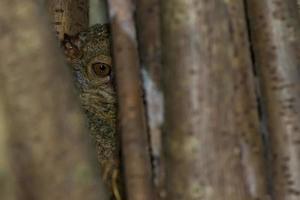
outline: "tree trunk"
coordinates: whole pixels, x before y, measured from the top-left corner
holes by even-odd
[[[300,198],[300,121],[300,58],[299,54],[300,50],[300,23],[296,0],[288,0],[284,1],[270,0],[266,1],[256,0],[248,0],[248,8],[255,62],[259,75],[263,101],[265,107],[268,130],[271,147],[272,185],[274,199],[279,200],[295,200]]]
[[[17,189],[16,194],[18,199],[26,200],[69,199],[75,200],[84,199],[94,200],[105,199],[104,187],[99,181],[100,173],[96,171],[96,162],[92,158],[92,151],[88,150],[89,137],[84,128],[83,120],[76,97],[73,85],[57,43],[46,22],[45,16],[40,13],[45,13],[38,9],[37,3],[33,1],[4,0],[0,2],[1,23],[0,42],[1,46],[0,55],[0,82],[7,124],[7,144],[13,173],[16,178]]]
[[[133,200],[153,200],[152,193],[150,162],[147,140],[144,110],[141,89],[141,85],[139,67],[139,63],[136,38],[133,17],[133,11],[134,3],[130,0],[108,0],[110,17],[112,24],[113,48],[114,60],[116,75],[116,79],[119,108],[119,124],[121,132],[122,142],[122,149],[124,168],[126,191],[128,199]]]
[[[264,155],[262,147],[262,138],[259,128],[257,108],[255,100],[254,85],[245,20],[243,0],[231,1],[219,1],[215,0],[205,1],[163,0],[162,5],[163,60],[165,107],[164,146],[166,154],[166,171],[167,199],[174,200],[245,200],[268,199]]]
[[[63,39],[64,32],[70,35],[73,35],[88,28],[89,22],[88,16],[89,5],[89,1],[87,0],[46,0],[46,4],[53,24],[57,35],[59,39]]]

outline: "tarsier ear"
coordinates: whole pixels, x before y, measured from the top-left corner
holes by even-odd
[[[68,60],[70,61],[74,59],[79,58],[81,56],[80,53],[79,45],[80,43],[78,36],[71,36],[67,34],[64,34],[64,37],[61,43],[62,46],[64,50],[64,52]]]

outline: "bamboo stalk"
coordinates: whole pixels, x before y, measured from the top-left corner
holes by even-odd
[[[89,0],[89,25],[91,26],[95,24],[103,24],[108,23],[108,15],[107,4],[106,0]]]
[[[4,105],[2,95],[3,95],[1,92],[0,99],[0,199],[11,200],[16,200],[16,192],[17,188],[16,183],[16,178],[11,168],[9,155],[8,152],[9,148],[8,147],[8,138],[7,123],[5,118],[4,109]]]
[[[133,17],[134,5],[132,1],[128,0],[108,0],[109,9],[109,13],[112,25],[113,47],[114,62],[116,74],[117,91],[119,103],[119,123],[122,141],[122,151],[124,164],[124,168],[126,191],[128,199],[133,200],[153,200],[150,165],[145,122],[145,116],[142,98],[138,56],[136,36]]]
[[[164,145],[166,154],[166,167],[167,199],[174,200],[214,200],[218,199],[227,200],[245,200],[268,199],[267,188],[267,179],[265,171],[265,163],[263,155],[261,134],[259,128],[257,108],[255,100],[254,86],[245,19],[243,1],[219,1],[215,0],[207,1],[161,0],[162,6],[163,60],[165,107]]]
[[[88,28],[89,22],[89,16],[88,12],[89,8],[89,1],[87,0],[46,0],[46,5],[48,9],[52,23],[54,26],[54,28],[59,39],[63,39],[64,34],[66,33],[70,35],[75,35],[75,34]]]
[[[156,193],[163,197],[164,195],[164,176],[162,152],[162,140],[161,129],[163,121],[163,98],[161,88],[161,48],[160,25],[160,7],[159,0],[141,0],[136,2],[137,35],[139,43],[139,52],[143,75],[143,81],[147,112],[147,118],[151,150],[153,179],[156,189]]]
[[[299,144],[300,140],[300,128],[299,124],[300,118],[300,58],[299,54],[300,40],[300,25],[298,9],[296,0],[277,1],[275,0],[262,1],[258,0],[248,1],[248,8],[254,55],[257,70],[259,74],[263,102],[265,107],[269,138],[271,145],[272,187],[274,199],[283,200],[295,200],[300,198],[300,148]]]
[[[93,156],[88,147],[93,145],[88,144],[89,137],[84,128],[83,120],[70,76],[64,63],[64,59],[56,41],[47,24],[44,12],[38,7],[37,1],[2,0],[0,4],[1,21],[0,42],[1,46],[0,55],[0,82],[7,124],[8,155],[10,159],[13,173],[16,178],[17,189],[16,193],[17,199],[27,200],[68,199],[88,199],[92,200],[107,199],[105,193],[103,184],[99,180],[100,173],[96,171],[96,161],[92,160]]]

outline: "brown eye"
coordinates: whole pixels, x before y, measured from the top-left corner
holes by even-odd
[[[92,65],[92,69],[95,74],[100,77],[104,77],[110,75],[111,69],[112,68],[108,65],[103,63],[95,63],[93,64]]]

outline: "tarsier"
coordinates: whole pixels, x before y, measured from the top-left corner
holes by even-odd
[[[95,138],[97,149],[98,161],[99,161],[102,174],[102,178],[111,191],[112,199],[120,200],[119,173],[119,139],[116,130],[116,108],[116,95],[112,79],[113,77],[112,62],[110,46],[110,35],[108,25],[95,25],[86,30],[88,31],[81,32],[74,36],[65,35],[62,43],[66,57],[72,69],[76,86],[82,106],[86,114],[90,133]]]

